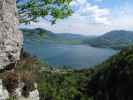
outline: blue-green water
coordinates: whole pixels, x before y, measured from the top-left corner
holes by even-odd
[[[117,52],[117,51],[110,49],[101,48],[97,48],[86,45],[70,45],[54,44],[35,44],[37,43],[27,44],[28,43],[24,44],[24,49],[29,52],[33,55],[34,55],[41,59],[41,60],[45,60],[50,65],[58,66],[62,66],[65,65],[70,66],[74,68],[88,68],[100,63],[104,61]]]

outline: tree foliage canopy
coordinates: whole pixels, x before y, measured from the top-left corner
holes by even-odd
[[[18,4],[17,2],[18,11],[20,18],[20,22],[23,23],[28,23],[32,21],[36,22],[38,17],[42,17],[45,18],[47,16],[51,16],[49,17],[48,17],[52,23],[53,24],[55,23],[57,19],[62,19],[66,17],[71,15],[72,11],[70,5],[69,5],[72,0],[28,0],[24,2],[18,2],[22,0],[17,0]]]

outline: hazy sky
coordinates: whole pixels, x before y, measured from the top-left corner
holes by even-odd
[[[41,20],[37,23],[31,23],[31,25],[25,26],[34,28],[39,27],[50,30],[50,31],[58,33],[72,33],[86,35],[99,35],[111,30],[117,29],[117,30],[121,29],[128,30],[133,30],[133,0],[73,0],[73,3],[72,1],[71,6],[74,12],[73,15],[67,18],[62,20],[58,20],[56,24],[54,25],[52,25],[47,21],[43,19],[39,19]]]

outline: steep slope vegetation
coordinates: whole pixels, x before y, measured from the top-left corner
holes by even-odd
[[[97,66],[94,70],[94,72],[90,77],[88,81],[86,82],[87,84],[84,91],[87,95],[92,96],[94,100],[133,100],[133,65],[133,47],[129,47],[129,48],[124,49],[118,54],[114,56],[102,64]]]

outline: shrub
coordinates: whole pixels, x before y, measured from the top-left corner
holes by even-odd
[[[9,72],[6,74],[5,75],[3,82],[4,86],[5,86],[9,93],[13,94],[15,89],[18,87],[19,81],[19,77],[17,73],[13,72]]]
[[[34,78],[35,80],[33,73],[29,71],[25,71],[24,73],[23,71],[20,75],[21,81],[24,82],[24,87],[22,89],[22,94],[24,97],[28,97],[29,96],[29,92],[35,89],[34,85],[35,81]]]

